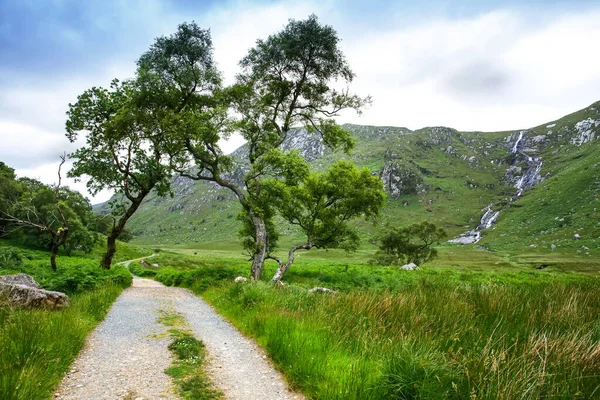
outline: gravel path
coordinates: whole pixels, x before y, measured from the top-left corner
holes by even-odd
[[[158,311],[172,309],[182,314],[198,339],[205,343],[209,356],[208,375],[225,394],[227,399],[252,400],[274,400],[303,399],[304,397],[288,390],[284,379],[272,366],[261,348],[238,332],[234,327],[220,316],[203,300],[186,289],[168,287],[148,279],[134,278],[133,286],[124,291],[114,304],[106,318],[90,336],[86,345],[72,366],[72,371],[63,379],[54,398],[67,400],[160,399],[178,399],[170,379],[163,371],[171,364],[172,357],[167,347],[170,341],[166,335],[160,335],[168,329],[157,322]]]
[[[225,393],[228,399],[251,400],[272,400],[305,399],[299,394],[289,391],[283,377],[273,367],[268,360],[264,350],[243,335],[234,327],[220,316],[212,307],[189,291],[184,289],[180,289],[180,294],[174,301],[175,310],[182,314],[192,329],[195,336],[205,344],[209,355],[209,366],[207,370],[214,383]]]
[[[163,371],[170,365],[172,357],[167,347],[170,341],[167,335],[160,335],[168,329],[157,322],[158,310],[170,307],[169,300],[163,296],[164,286],[152,280],[135,278],[132,286],[124,291],[115,302],[104,321],[91,334],[84,348],[72,365],[71,372],[64,378],[55,394],[55,398],[69,400],[81,400],[146,399],[177,399],[169,377]]]

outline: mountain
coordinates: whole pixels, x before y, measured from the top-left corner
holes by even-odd
[[[412,131],[406,128],[351,125],[343,125],[356,137],[357,145],[350,155],[328,151],[318,137],[302,132],[283,145],[285,149],[296,148],[316,169],[323,169],[336,159],[348,159],[360,166],[365,166],[382,177],[389,195],[380,223],[388,221],[399,226],[427,219],[446,228],[456,243],[477,243],[491,249],[551,249],[555,246],[576,249],[583,254],[597,251],[600,234],[600,141],[600,101],[584,109],[559,119],[530,129],[502,132],[462,132],[446,127],[430,127]],[[129,224],[137,242],[149,244],[174,244],[210,242],[236,238],[238,229],[237,215],[240,209],[232,194],[212,183],[196,182],[180,176],[172,180],[173,198],[148,197]],[[378,229],[372,224],[358,222],[366,239]],[[240,161],[246,149],[243,145],[233,155]],[[244,173],[241,162],[232,177],[238,178]],[[290,227],[284,229],[283,235],[294,235],[295,231]]]

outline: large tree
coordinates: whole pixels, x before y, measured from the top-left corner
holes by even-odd
[[[305,167],[297,155],[282,151],[281,146],[288,139],[307,132],[319,135],[329,149],[340,148],[348,152],[354,145],[350,133],[337,125],[334,119],[342,110],[351,109],[359,111],[369,99],[350,94],[347,88],[339,90],[334,87],[352,82],[354,75],[339,47],[339,39],[336,32],[332,27],[319,23],[317,17],[313,15],[302,21],[291,20],[282,31],[256,42],[256,46],[240,62],[242,72],[238,75],[236,84],[226,90],[223,96],[232,108],[236,117],[235,128],[247,142],[247,157],[244,161],[248,168],[241,183],[234,181],[227,174],[232,164],[231,159],[223,155],[216,143],[215,131],[207,128],[216,128],[200,121],[195,125],[186,126],[186,146],[193,156],[197,169],[196,173],[183,172],[185,176],[199,180],[212,181],[231,190],[241,202],[245,229],[251,229],[252,279],[260,279],[265,261],[273,247],[276,233],[273,220],[276,211],[263,184],[264,180],[276,177],[284,179],[289,186],[296,186],[302,181]]]
[[[296,251],[300,250],[342,248],[348,251],[356,250],[359,242],[358,232],[349,222],[353,219],[362,217],[368,220],[377,217],[384,203],[385,196],[382,181],[367,169],[359,170],[353,165],[343,160],[331,165],[325,173],[310,173],[299,185],[290,187],[273,180],[265,182],[269,191],[277,192],[272,196],[276,200],[275,206],[281,215],[287,222],[300,228],[305,238],[303,242],[293,246],[289,249],[287,261],[283,261],[275,256],[269,256],[280,264],[271,281],[280,281],[294,261]]]
[[[161,36],[137,62],[138,67],[134,78],[123,82],[115,80],[108,89],[94,87],[78,97],[77,103],[68,105],[67,137],[72,141],[76,140],[81,132],[85,133],[86,144],[70,155],[76,160],[69,174],[74,177],[88,176],[87,186],[93,194],[105,189],[114,190],[123,201],[114,203],[113,211],[117,217],[107,237],[107,250],[101,262],[102,267],[109,269],[116,249],[116,240],[147,195],[154,190],[160,197],[170,193],[170,179],[173,169],[185,161],[181,140],[174,134],[182,125],[194,123],[201,102],[212,108],[212,92],[220,83],[220,78],[213,65],[210,34],[193,23],[189,24],[184,23],[179,26],[177,32],[168,38]]]

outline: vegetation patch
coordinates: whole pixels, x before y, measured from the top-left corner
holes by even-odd
[[[178,313],[171,310],[168,311],[162,310],[159,316],[159,322],[166,326],[172,327],[168,332],[173,341],[169,346],[169,350],[171,350],[176,357],[171,366],[164,372],[172,377],[179,390],[180,395],[185,399],[202,400],[207,400],[220,399],[224,398],[223,393],[218,390],[207,376],[204,368],[206,356],[206,352],[204,344],[195,338],[188,328],[185,319]]]
[[[336,296],[310,293],[291,284],[283,289],[259,282],[222,286],[209,289],[203,296],[239,328],[259,341],[292,383],[311,397],[323,399],[485,399],[592,398],[600,392],[600,334],[597,311],[600,306],[600,286],[597,281],[566,282],[559,280],[533,285],[511,281],[492,283],[450,281],[431,275],[408,283],[400,290],[351,290]]]
[[[71,296],[72,301],[70,307],[54,312],[43,310],[14,310],[0,306],[0,391],[2,400],[25,400],[50,398],[56,387],[83,346],[87,335],[103,320],[111,305],[121,292],[123,286],[107,284],[99,288]]]

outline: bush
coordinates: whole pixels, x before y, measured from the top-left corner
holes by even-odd
[[[0,269],[11,269],[20,267],[23,263],[23,258],[21,254],[18,250],[11,248],[0,248]]]
[[[377,245],[379,249],[371,261],[371,264],[386,265],[401,265],[405,263],[415,263],[419,265],[425,262],[430,261],[437,256],[437,250],[431,246],[448,236],[446,231],[432,223],[427,222],[423,222],[402,228],[388,227],[377,239]]]

